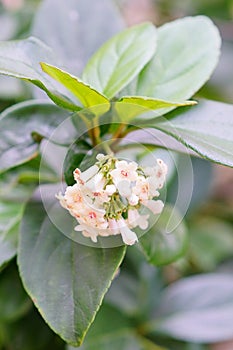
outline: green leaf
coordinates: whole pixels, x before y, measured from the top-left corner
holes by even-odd
[[[213,273],[186,278],[174,283],[165,290],[160,301],[160,308],[156,311],[157,317],[154,321],[146,325],[144,330],[149,333],[152,332],[161,333],[165,335],[186,341],[200,343],[213,343],[232,339],[233,329],[233,277],[229,274],[221,274]]]
[[[64,350],[64,343],[57,335],[52,332],[44,321],[39,314],[35,308],[32,308],[28,314],[24,317],[20,319],[15,322],[4,324],[4,337],[5,335],[4,343],[4,347],[8,349],[21,350],[51,350],[49,349],[58,350]]]
[[[132,350],[130,349],[137,350],[165,350],[165,348],[158,346],[145,338],[128,331],[122,332],[110,335],[105,338],[103,337],[99,339],[95,340],[88,344],[81,347],[80,350],[109,350],[110,348],[113,350]],[[68,350],[76,350],[72,347],[68,347]]]
[[[41,69],[39,62],[44,61],[51,63],[56,62],[56,59],[51,49],[39,40],[31,36],[30,38],[16,41],[0,42],[0,50],[1,54],[0,59],[0,74],[2,74],[18,78],[31,82],[46,92],[48,95],[55,103],[64,108],[74,111],[80,110],[80,107],[72,103],[70,95],[64,97],[64,90],[45,75]]]
[[[38,202],[31,202],[27,207],[22,223],[18,259],[20,272],[25,288],[39,310],[43,317],[53,330],[61,336],[66,342],[75,346],[80,345],[102,302],[102,300],[123,258],[125,251],[124,247],[108,249],[92,248],[78,244],[71,240],[66,238],[52,223],[47,216],[42,204]]]
[[[171,136],[198,154],[207,159],[223,165],[233,166],[233,144],[232,139],[233,121],[232,117],[233,109],[233,105],[211,101],[201,101],[198,105],[191,108],[185,107],[183,111],[180,110],[172,112],[167,116],[170,117],[169,121],[164,119],[159,120],[154,125],[150,124],[146,126],[158,129]],[[167,148],[170,148],[170,144],[166,144]]]
[[[156,31],[153,25],[149,23],[144,23],[125,30],[111,39],[106,43],[92,56],[84,70],[83,75],[83,81],[89,84],[109,98],[113,97],[129,83],[133,80],[146,64],[152,57],[156,48]]]
[[[76,77],[54,66],[45,63],[41,63],[41,66],[44,72],[46,73],[63,85],[72,93],[77,97],[84,107],[89,107],[94,106],[100,104],[106,104],[106,112],[109,108],[109,101],[106,97],[102,95],[97,91],[84,83]]]
[[[94,164],[96,160],[96,155],[99,153],[95,152],[97,151],[91,150],[91,146],[83,139],[80,140],[72,144],[68,151],[65,158],[63,167],[64,171],[65,180],[66,182],[69,186],[74,185],[75,181],[74,179],[73,172],[76,168],[80,168],[83,171]],[[89,156],[88,152],[90,152]]]
[[[117,309],[107,304],[104,304],[101,309],[96,318],[94,325],[88,333],[83,345],[80,348],[80,350],[106,350],[110,348],[114,350],[132,350],[130,349],[139,350],[161,350],[163,349],[146,339],[136,334],[131,321]],[[73,350],[73,347],[68,347],[68,350]]]
[[[1,114],[0,123],[0,172],[6,171],[6,170],[15,166],[26,162],[38,155],[39,145],[42,138],[50,138],[52,133],[67,117],[67,112],[50,103],[41,101],[28,101],[16,105],[7,109]]]
[[[118,114],[119,119],[128,122],[140,115],[148,119],[150,115],[152,120],[155,116],[154,110],[155,111],[168,107],[174,107],[189,106],[194,105],[197,103],[194,101],[174,102],[156,99],[143,96],[126,96],[122,97],[115,103],[113,105],[116,110]]]
[[[0,323],[11,322],[16,320],[21,317],[26,313],[27,313],[32,304],[30,300],[24,290],[16,268],[13,266],[8,267],[10,268],[5,269],[3,273],[0,276]]]
[[[39,38],[50,46],[65,65],[68,70],[74,74],[80,75],[87,61],[91,56],[104,42],[124,28],[123,21],[117,8],[113,0],[100,0],[96,1],[90,0],[65,0],[47,0],[40,4],[35,16],[32,31],[33,35]],[[52,12],[55,16],[50,16]]]
[[[170,206],[166,206],[160,216],[158,220],[155,224],[140,240],[140,244],[149,262],[155,265],[163,265],[168,264],[176,260],[182,256],[185,252],[187,247],[187,231],[185,226],[179,213],[176,209]]]
[[[6,172],[0,174],[0,200],[2,201],[18,203],[26,202],[31,196],[35,188],[40,183],[52,183],[60,181],[58,177],[55,173],[45,162],[41,163],[41,158],[37,157],[26,163],[20,166],[12,168]]]
[[[141,73],[138,78],[126,92],[128,94],[144,95],[153,97],[159,99],[182,101],[190,98],[208,80],[216,65],[219,58],[221,41],[218,30],[210,19],[204,16],[182,18],[166,24],[158,29],[158,44],[156,54]]]
[[[17,250],[18,234],[20,221],[22,217],[25,204],[22,202],[17,203],[0,201],[0,269],[8,262],[15,257]]]
[[[233,240],[232,227],[226,222],[216,219],[207,217],[196,222],[190,222],[190,243],[189,256],[192,263],[202,271],[209,271],[213,270],[217,268],[218,264],[224,260],[233,256]]]

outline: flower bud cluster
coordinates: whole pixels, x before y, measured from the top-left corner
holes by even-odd
[[[137,227],[143,230],[147,229],[149,224],[148,221],[149,215],[141,215],[141,209],[147,207],[152,214],[159,214],[163,208],[163,201],[154,199],[159,196],[158,190],[162,188],[165,181],[167,170],[167,166],[161,159],[157,159],[157,164],[153,167],[142,168],[135,162],[128,162],[124,160],[119,160],[112,155],[105,156],[99,153],[96,164],[82,173],[78,168],[74,170],[74,178],[76,182],[73,186],[68,186],[63,196],[60,192],[57,196],[62,206],[69,211],[71,215],[75,217],[79,224],[74,229],[81,232],[86,237],[90,237],[93,242],[97,242],[97,236],[108,236],[121,234],[123,242],[128,245],[132,245],[139,240],[133,229]]]

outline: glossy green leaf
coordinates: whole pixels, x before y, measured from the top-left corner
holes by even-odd
[[[226,222],[216,219],[207,217],[197,222],[190,222],[190,236],[189,257],[192,263],[202,271],[210,271],[215,269],[219,263],[228,258],[233,257],[233,237],[232,226]]]
[[[20,221],[22,217],[24,208],[24,202],[19,202],[17,203],[0,201],[0,269],[9,261],[16,255],[17,249],[18,236],[19,228]]]
[[[80,350],[109,350],[110,348],[113,350],[120,350],[118,349],[125,350],[167,350],[161,347],[142,337],[132,332],[124,332],[120,332],[115,334],[109,335],[105,338],[104,337],[94,340],[90,343],[81,347]],[[76,350],[72,347],[68,347],[68,350]]]
[[[66,342],[76,346],[80,345],[102,302],[102,300],[121,262],[125,252],[125,247],[106,249],[97,249],[78,244],[64,236],[48,218],[42,204],[38,202],[32,202],[27,206],[21,229],[18,260],[21,276],[26,289],[45,320],[55,332],[61,336]]]
[[[113,0],[98,0],[93,2],[93,0],[65,0],[47,0],[41,2],[34,19],[32,30],[33,35],[39,38],[50,46],[62,61],[67,69],[74,74],[80,75],[87,61],[102,44],[118,32],[124,28],[123,20]],[[56,17],[51,15],[56,9]]]
[[[41,69],[40,64],[41,61],[45,61],[51,63],[56,63],[56,58],[51,49],[39,40],[31,36],[30,38],[22,40],[4,42],[0,42],[0,50],[1,54],[0,59],[0,74],[2,74],[18,78],[31,82],[46,92],[51,99],[57,104],[62,107],[73,111],[80,110],[80,107],[72,103],[70,96],[64,96],[64,90],[53,81],[46,76]]]
[[[89,61],[83,72],[83,81],[89,84],[102,93],[111,98],[113,97],[129,83],[132,81],[148,62],[152,57],[156,48],[156,31],[153,25],[149,23],[144,23],[125,30],[111,39],[98,50]]]
[[[84,107],[89,107],[94,106],[100,104],[106,104],[106,111],[109,107],[109,102],[107,98],[94,89],[84,83],[76,77],[54,66],[45,63],[41,63],[41,68],[42,66],[43,71],[63,85],[72,93],[77,97]]]
[[[218,30],[210,19],[204,16],[182,18],[166,24],[158,29],[158,41],[156,53],[154,57],[140,74],[137,80],[126,90],[128,95],[144,95],[167,100],[182,101],[190,98],[208,80],[216,65],[219,58],[221,41]]]
[[[26,163],[17,167],[12,168],[6,172],[0,174],[0,200],[3,201],[15,203],[19,203],[26,202],[31,196],[35,188],[40,183],[52,183],[60,181],[56,174],[45,162],[41,163],[41,158],[37,157]]]
[[[26,162],[38,155],[39,145],[42,138],[49,138],[54,130],[68,117],[67,113],[54,105],[43,101],[30,101],[21,103],[7,109],[1,114],[0,123],[0,172],[4,171],[15,166]]]
[[[1,273],[0,278],[0,323],[11,322],[16,320],[21,317],[26,313],[27,313],[32,304],[29,298],[24,290],[17,270],[14,266],[10,266]]]
[[[185,252],[187,247],[187,232],[186,228],[178,211],[174,208],[170,206],[165,206],[158,220],[154,225],[140,240],[141,247],[147,258],[149,262],[155,265],[161,265],[168,264],[176,260],[182,256]]]
[[[64,350],[64,343],[57,335],[53,333],[41,317],[35,308],[32,308],[24,317],[20,319],[15,322],[4,324],[4,326],[0,328],[1,331],[3,327],[5,339],[3,347],[16,350],[52,350]]]
[[[139,350],[163,350],[148,340],[136,334],[135,330],[131,321],[117,309],[109,305],[104,304],[98,314],[92,327],[88,333],[86,338],[83,344],[80,348],[80,350],[107,350],[110,348],[114,350],[132,350],[130,349]],[[68,350],[73,350],[73,347],[68,347]]]
[[[157,317],[152,322],[147,324],[145,329],[148,333],[158,332],[174,338],[191,342],[204,343],[213,343],[232,339],[233,329],[233,277],[229,274],[221,274],[213,273],[186,278],[174,283],[165,290],[160,301],[160,307],[156,313]]]
[[[202,101],[196,106],[190,108],[186,107],[183,111],[174,111],[169,114],[169,121],[164,119],[147,126],[156,128],[173,137],[198,154],[207,159],[223,165],[233,166],[233,140],[232,135],[233,121],[232,117],[233,109],[232,105],[206,100],[208,101]],[[170,148],[169,143],[166,148]]]
[[[194,105],[197,103],[194,101],[174,102],[162,100],[155,99],[143,96],[126,96],[121,98],[115,103],[113,105],[118,114],[118,118],[123,121],[128,122],[138,116],[142,116],[147,119],[151,118],[152,120],[155,116],[155,111],[165,108],[174,107],[189,106]]]
[[[64,162],[63,169],[66,182],[69,186],[73,185],[75,182],[73,174],[73,171],[77,168],[79,168],[83,171],[94,164],[96,160],[96,157],[97,153],[95,151],[91,151],[91,147],[87,142],[83,140],[79,140],[71,145],[72,146],[68,149]],[[88,152],[91,152],[91,154],[87,155]]]

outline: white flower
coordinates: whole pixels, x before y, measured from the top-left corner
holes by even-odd
[[[144,169],[145,175],[148,176],[148,179],[151,184],[151,187],[153,187],[153,191],[155,191],[155,188],[160,189],[163,187],[166,178],[167,172],[167,166],[161,159],[157,159],[157,165],[154,167],[148,167]]]
[[[148,228],[148,221],[149,215],[140,215],[137,209],[129,209],[128,214],[128,222],[130,227],[133,228],[138,226],[142,229],[144,230]]]
[[[141,215],[141,211],[145,206],[155,215],[161,213],[163,206],[163,201],[153,199],[159,195],[158,189],[164,184],[167,168],[162,160],[158,160],[155,167],[143,169],[136,162],[119,161],[112,155],[105,156],[101,154],[97,156],[97,163],[82,173],[78,167],[73,173],[76,183],[72,186],[67,187],[64,196],[60,193],[56,196],[63,208],[67,209],[71,215],[75,217],[78,223],[74,230],[82,233],[84,237],[89,237],[93,242],[97,242],[99,236],[106,237],[108,236],[121,235],[123,242],[128,245],[132,245],[138,241],[136,233],[131,230],[138,227],[142,230],[146,230],[149,225],[148,220],[150,215]]]
[[[124,161],[116,161],[114,170],[110,171],[110,174],[112,178],[115,185],[117,186],[118,183],[124,180],[129,181],[136,181],[138,176],[137,170],[138,166],[137,163],[133,162],[131,162],[129,163],[123,160]]]
[[[117,221],[118,226],[122,237],[123,242],[128,245],[132,245],[139,241],[136,234],[131,230],[129,228],[126,223],[126,222],[122,217],[121,219]]]
[[[164,205],[164,203],[160,200],[146,200],[141,203],[145,206],[156,215],[161,213],[163,209]]]

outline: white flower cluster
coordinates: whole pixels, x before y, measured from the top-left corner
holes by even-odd
[[[123,242],[128,245],[132,245],[138,241],[137,235],[131,230],[139,226],[143,230],[147,229],[149,215],[140,215],[140,208],[147,207],[154,214],[159,214],[163,208],[163,201],[153,199],[159,196],[158,189],[162,188],[165,181],[167,170],[167,166],[162,160],[158,159],[156,166],[152,167],[142,168],[135,162],[128,162],[124,160],[119,160],[112,156],[105,156],[99,153],[96,164],[82,173],[77,167],[74,172],[74,178],[76,182],[73,186],[68,186],[63,196],[60,192],[57,196],[62,206],[70,212],[70,214],[76,218],[79,224],[75,228],[76,231],[81,231],[85,237],[90,237],[93,242],[97,242],[97,236],[107,236],[121,234]]]

